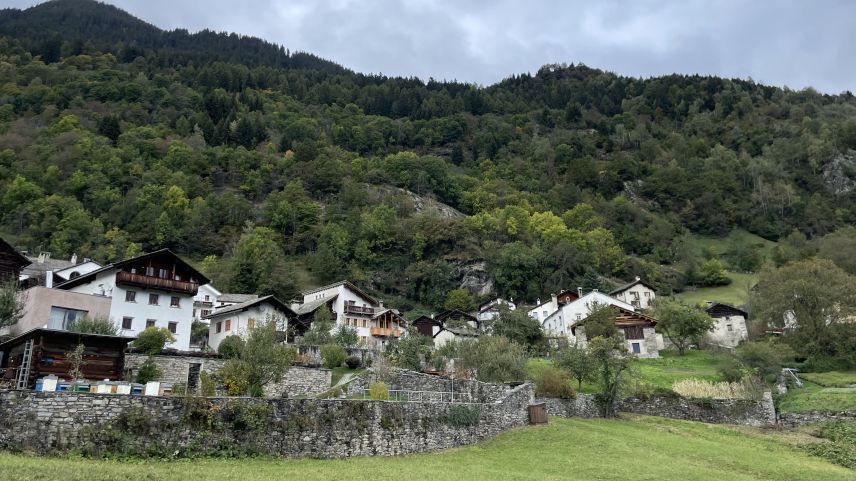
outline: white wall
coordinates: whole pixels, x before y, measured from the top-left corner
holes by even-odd
[[[733,315],[714,318],[714,329],[705,334],[705,340],[707,343],[726,348],[734,348],[742,341],[748,339],[748,332],[745,317],[741,315]]]
[[[614,297],[622,301],[632,304],[638,299],[638,304],[637,308],[647,309],[654,300],[656,296],[656,292],[643,284],[639,283],[624,291],[616,293]]]
[[[210,319],[208,344],[216,351],[221,341],[226,337],[233,335],[239,335],[245,337],[248,331],[248,322],[251,318],[256,326],[258,323],[265,322],[270,317],[278,317],[284,324],[280,329],[287,329],[287,317],[285,313],[281,311],[271,304],[266,302],[262,302],[244,311],[236,311],[219,315]],[[225,330],[226,320],[230,321],[230,326],[229,330]],[[221,327],[221,332],[216,332],[218,322]]]
[[[194,297],[195,309],[196,311],[193,320],[207,323],[207,320],[202,319],[205,315],[200,311],[205,310],[210,310],[209,314],[213,312],[217,303],[217,297],[223,294],[210,283],[199,287],[197,295]],[[210,303],[210,307],[202,304]],[[206,301],[206,295],[208,299]]]
[[[63,279],[68,280],[70,279],[72,273],[76,272],[80,275],[88,274],[103,267],[99,264],[90,260],[58,271],[54,271],[55,274]]]
[[[115,280],[115,270],[111,269],[98,275],[92,282],[81,284],[66,290],[83,293],[101,295],[112,297],[110,317],[119,327],[121,335],[130,336],[136,336],[146,328],[146,321],[154,318],[156,327],[168,328],[170,322],[177,322],[175,337],[176,341],[167,345],[167,347],[182,350],[189,350],[192,319],[193,299],[191,295],[152,289],[147,289],[116,285]],[[126,302],[126,293],[129,289],[136,292],[135,302]],[[131,329],[122,329],[123,317],[132,317]],[[159,295],[159,302],[157,306],[149,304],[149,297],[151,293]],[[170,307],[171,296],[179,297],[179,307]]]

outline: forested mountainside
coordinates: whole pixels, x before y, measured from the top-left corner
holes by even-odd
[[[829,95],[764,86],[751,81],[678,75],[647,79],[625,77],[580,65],[550,66],[488,86],[357,74],[308,54],[295,54],[258,39],[208,32],[162,31],[113,7],[86,0],[59,0],[26,10],[0,11],[0,206],[0,233],[22,249],[51,251],[56,258],[76,253],[106,262],[165,246],[199,263],[224,290],[271,292],[287,297],[299,287],[348,277],[399,303],[399,308],[439,308],[447,292],[465,283],[517,300],[533,300],[567,286],[608,287],[610,283],[640,274],[668,293],[693,285],[724,283],[722,265],[736,271],[755,271],[768,254],[753,244],[735,244],[722,256],[688,248],[695,235],[724,235],[735,228],[780,242],[769,257],[780,263],[856,220],[856,101],[851,94]],[[428,198],[458,209],[435,209]]]

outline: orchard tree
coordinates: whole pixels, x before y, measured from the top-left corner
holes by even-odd
[[[714,320],[704,312],[673,300],[661,298],[655,301],[653,316],[659,321],[656,328],[669,339],[678,350],[679,355],[684,356],[691,344],[700,342],[703,335],[714,327]]]

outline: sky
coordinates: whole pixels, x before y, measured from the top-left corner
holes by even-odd
[[[553,63],[579,63],[633,77],[648,77],[674,73],[749,78],[761,83],[798,89],[809,87],[831,94],[856,89],[856,1],[846,0],[625,0],[576,1],[572,0],[279,0],[109,0],[113,4],[163,29],[184,28],[193,31],[205,28],[256,36],[292,49],[309,52],[360,72],[491,84],[511,75],[537,71],[540,66]],[[0,0],[1,6],[24,8],[41,2],[29,0]]]

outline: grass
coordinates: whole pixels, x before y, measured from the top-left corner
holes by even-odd
[[[335,386],[344,375],[348,373],[351,373],[356,376],[363,372],[366,369],[362,368],[352,369],[345,367],[338,367],[332,369],[331,378],[331,386]]]
[[[830,372],[814,373],[800,373],[798,377],[824,387],[847,387],[852,385],[856,385],[856,372],[850,372],[828,371]]]
[[[315,480],[488,480],[557,480],[720,481],[788,480],[793,481],[840,481],[854,479],[854,472],[803,452],[776,433],[646,417],[632,417],[628,420],[550,419],[550,424],[511,431],[478,445],[427,454],[388,458],[357,458],[345,460],[287,460],[266,458],[120,462],[69,458],[45,458],[0,453],[0,470],[8,480],[28,480],[101,481],[139,479],[155,481],[184,480],[191,476],[212,481],[230,480],[251,481],[288,479]]]
[[[788,394],[779,398],[778,405],[779,412],[830,411],[856,410],[856,388],[828,387],[811,382],[804,379],[804,388],[795,387],[789,390]],[[799,376],[804,377],[805,373]]]
[[[673,384],[677,381],[692,379],[714,382],[723,381],[718,371],[719,367],[728,362],[728,355],[700,350],[689,350],[685,356],[680,356],[674,351],[665,350],[660,352],[660,358],[654,359],[633,359],[632,366],[640,373],[640,381],[648,384],[653,388],[671,389]],[[528,360],[527,369],[529,379],[535,379],[540,371],[545,367],[551,365],[551,361],[538,358]],[[591,393],[596,392],[595,384],[584,383],[579,391],[585,393]],[[577,388],[576,380],[572,380],[572,385]]]
[[[708,301],[715,301],[735,306],[741,306],[746,304],[749,299],[749,288],[756,283],[759,275],[743,273],[729,272],[727,274],[732,281],[730,285],[725,286],[690,289],[675,295],[676,298],[690,305],[698,305],[706,303]]]
[[[766,256],[776,243],[741,229],[736,229],[731,231],[726,237],[702,236],[688,236],[692,246],[697,250],[697,254],[701,255],[702,251],[706,249],[718,257],[722,257],[726,254],[733,244],[749,245],[759,250]]]

